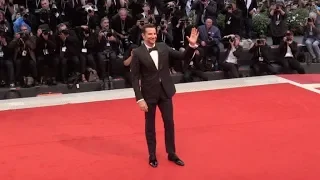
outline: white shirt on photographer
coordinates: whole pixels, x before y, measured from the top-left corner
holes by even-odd
[[[228,58],[227,56],[226,62],[229,63],[237,64],[237,57],[235,57],[233,53],[236,51],[236,48],[234,47],[233,46],[229,53]]]
[[[285,57],[294,57],[291,49],[289,45],[287,45],[287,51],[285,55]]]

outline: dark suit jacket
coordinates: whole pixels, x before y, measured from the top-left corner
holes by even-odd
[[[283,41],[281,42],[280,43],[279,48],[279,52],[281,57],[284,58],[285,54],[286,56],[287,48],[287,43]],[[293,55],[294,55],[294,58],[297,58],[298,52],[299,54],[298,50],[298,46],[297,42],[293,41],[289,46],[291,50]]]
[[[136,100],[144,99],[148,102],[152,102],[156,101],[159,96],[161,88],[163,88],[169,99],[175,94],[176,90],[174,84],[170,75],[169,66],[169,60],[176,59],[186,59],[191,57],[195,50],[190,47],[183,53],[176,51],[169,47],[164,43],[156,43],[158,51],[158,58],[159,56],[158,65],[158,70],[156,67],[145,45],[144,44],[139,47],[133,51],[133,56],[131,64],[131,70],[133,78],[132,84],[135,94]],[[141,87],[139,84],[139,80],[141,80]]]
[[[254,46],[248,51],[253,54],[252,59],[253,63],[259,63],[260,61],[259,62],[259,57],[263,57],[263,62],[269,64],[271,59],[272,59],[271,47],[270,46],[266,44],[267,45],[262,46],[258,47],[260,46]],[[260,54],[259,51],[259,47],[260,49]]]
[[[240,59],[243,52],[243,47],[239,45],[236,49],[237,50],[233,52],[233,54],[238,60],[239,63],[239,59]],[[231,46],[229,46],[224,53],[224,56],[222,57],[225,57],[220,59],[220,63],[222,63],[226,62],[227,59],[231,50]]]
[[[252,0],[248,10],[246,7],[246,5],[245,0],[236,0],[236,7],[240,9],[242,13],[242,16],[245,18],[253,18],[251,17],[253,16],[248,13],[255,8],[257,9],[258,5],[257,7],[257,2],[256,0]]]

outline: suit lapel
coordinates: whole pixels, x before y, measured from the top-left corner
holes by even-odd
[[[162,58],[164,53],[165,47],[160,44],[157,44],[158,56],[158,68],[160,71],[163,67],[163,62]]]
[[[145,57],[147,62],[153,67],[157,70],[156,66],[147,48],[147,47],[143,44],[141,47],[145,54],[146,54]]]

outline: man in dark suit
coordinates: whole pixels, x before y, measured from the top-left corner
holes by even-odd
[[[298,43],[293,39],[293,32],[292,32],[288,30],[286,33],[285,37],[284,37],[282,42],[280,42],[279,49],[280,57],[281,57],[280,61],[283,67],[283,69],[284,73],[289,74],[293,72],[291,71],[296,71],[300,74],[304,74],[306,73],[304,68],[302,67],[300,63],[297,59],[297,57],[299,53],[298,47]]]
[[[184,166],[184,162],[176,155],[174,131],[173,110],[172,98],[176,91],[175,87],[170,75],[169,66],[169,60],[176,59],[186,59],[191,57],[197,47],[196,43],[199,35],[197,29],[193,28],[189,37],[187,37],[190,47],[187,47],[185,53],[181,53],[170,48],[164,43],[156,43],[157,37],[157,33],[156,26],[149,24],[145,24],[142,29],[143,44],[138,48],[133,51],[133,56],[131,64],[131,70],[133,78],[132,84],[137,102],[141,110],[145,112],[145,132],[149,154],[149,164],[153,167],[158,167],[158,162],[156,156],[156,144],[155,121],[155,117],[156,107],[158,106],[162,115],[165,128],[165,138],[166,150],[168,154],[168,160],[173,162],[178,165]]]

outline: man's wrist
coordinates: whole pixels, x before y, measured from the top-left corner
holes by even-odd
[[[189,42],[189,45],[190,47],[195,49],[196,48],[199,46],[196,44],[190,44]]]
[[[138,103],[142,101],[144,101],[144,99],[140,99],[136,102]]]

